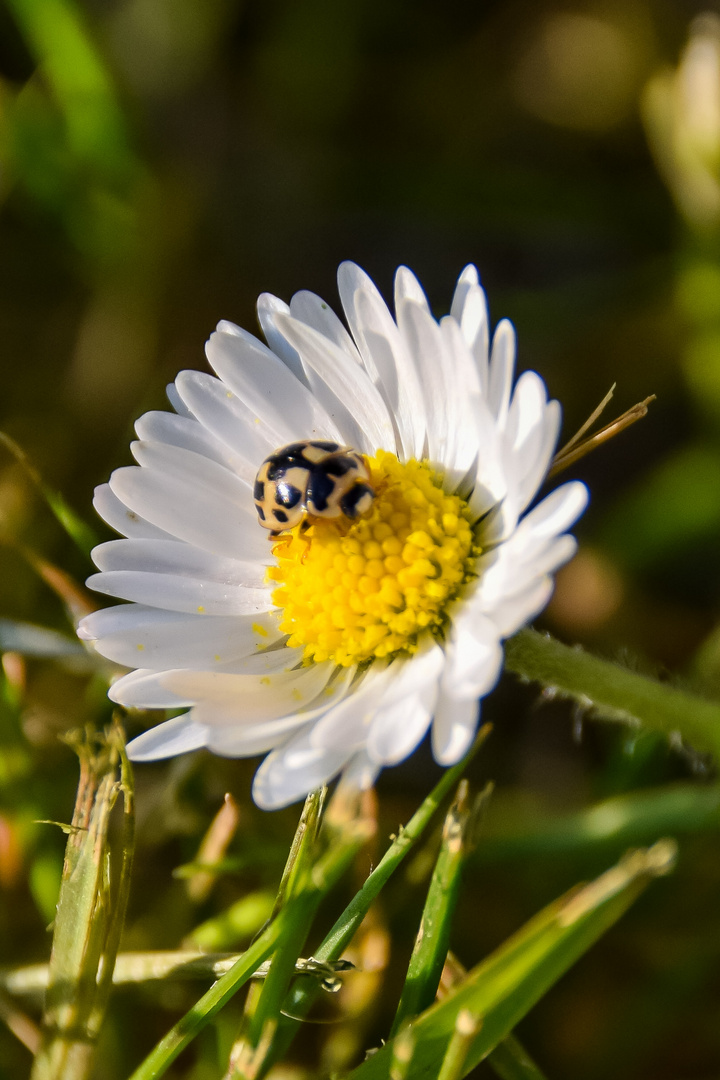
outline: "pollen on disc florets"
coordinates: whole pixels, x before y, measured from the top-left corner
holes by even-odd
[[[446,622],[448,605],[472,576],[479,549],[475,541],[468,507],[464,500],[443,490],[440,477],[425,463],[414,460],[401,464],[395,455],[381,450],[368,461],[376,494],[371,510],[360,519],[316,520],[301,536],[297,529],[281,538],[273,548],[278,563],[269,570],[269,578],[277,583],[272,599],[283,611],[280,628],[289,635],[288,646],[303,647],[306,662],[330,660],[342,667],[416,651],[419,634],[428,630],[440,635]]]

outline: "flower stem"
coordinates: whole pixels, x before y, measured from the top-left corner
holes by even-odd
[[[589,654],[578,648],[570,647],[535,631],[524,629],[505,643],[506,668],[527,680],[535,681],[560,694],[574,698],[581,703],[615,719],[627,722],[638,722],[648,729],[660,732],[667,736],[678,734],[696,749],[720,756],[720,705],[628,670],[616,664]]]

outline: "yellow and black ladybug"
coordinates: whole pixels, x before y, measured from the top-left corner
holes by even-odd
[[[307,516],[326,519],[345,517],[355,519],[369,510],[375,496],[368,466],[363,456],[356,451],[332,441],[304,440],[284,446],[273,452],[262,464],[257,474],[253,494],[260,524],[270,531],[270,539],[302,523],[308,525]]]

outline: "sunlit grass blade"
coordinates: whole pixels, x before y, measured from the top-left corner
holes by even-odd
[[[35,486],[66,533],[85,556],[89,556],[90,552],[98,543],[98,539],[93,529],[74,511],[69,507],[62,495],[51,488],[45,481],[26,453],[17,442],[4,432],[0,431],[0,443],[15,459]]]
[[[53,938],[43,1022],[43,1040],[32,1070],[32,1080],[84,1080],[92,1068],[95,1045],[104,1014],[128,895],[133,849],[134,820],[131,770],[123,754],[123,734],[118,723],[103,736],[88,732],[76,735],[72,741],[80,758],[81,774],[73,820],[69,833]],[[111,813],[120,791],[124,801],[124,822],[119,851],[114,850],[108,832]]]
[[[464,1068],[472,1043],[473,1038],[477,1031],[479,1024],[475,1018],[469,1010],[463,1009],[457,1015],[454,1028],[443,1057],[436,1080],[459,1080],[464,1074]]]
[[[465,1009],[480,1023],[463,1065],[464,1076],[495,1047],[557,980],[627,909],[652,879],[671,870],[677,849],[673,841],[663,840],[647,850],[632,852],[593,882],[569,893],[544,909],[494,953],[470,972],[457,989],[445,1000],[433,1006],[413,1022],[412,1031],[417,1044],[406,1080],[436,1080],[455,1028],[458,1015]],[[353,1080],[389,1080],[394,1039],[350,1074]]]
[[[181,1052],[199,1033],[252,976],[254,971],[270,956],[277,944],[282,928],[282,912],[265,930],[227,973],[221,977],[169,1031],[133,1073],[129,1080],[155,1080],[163,1075]]]
[[[576,648],[572,648],[536,631],[524,629],[505,643],[506,668],[526,679],[536,681],[560,694],[575,698],[587,707],[596,709],[604,715],[628,722],[639,722],[648,729],[660,732],[667,736],[678,734],[694,748],[720,756],[720,705],[638,674],[611,662],[601,659]]]
[[[467,848],[467,829],[470,818],[467,780],[460,783],[455,800],[449,810],[444,823],[441,845],[429,887],[419,929],[390,1036],[396,1034],[407,1021],[431,1005],[436,994],[448,950],[451,926],[459,892],[461,872]]]
[[[545,1080],[540,1071],[516,1036],[511,1031],[489,1052],[486,1061],[503,1080]],[[438,993],[438,1000],[444,1000],[467,978],[468,972],[453,953],[449,953],[443,973],[443,978]],[[458,1026],[452,1039],[459,1040]],[[464,1023],[461,1027],[467,1032],[468,1024]],[[451,1050],[450,1045],[446,1054],[446,1061]]]
[[[490,725],[485,725],[480,731],[472,748],[458,764],[445,771],[436,786],[424,800],[407,825],[403,827],[376,867],[339,917],[314,954],[316,959],[322,962],[337,961],[351,941],[374,901],[394,872],[414,847],[442,802],[461,778],[468,765],[485,741],[491,730]],[[284,1006],[284,1013],[273,1045],[272,1062],[277,1061],[288,1047],[318,993],[318,987],[298,984],[292,989]]]
[[[490,819],[482,843],[474,852],[471,860],[473,864],[556,855],[568,855],[598,847],[611,845],[623,848],[653,841],[662,835],[720,829],[720,785],[679,782],[608,798],[578,812],[544,817],[542,813],[535,813],[532,820],[526,819],[507,821],[502,818],[503,804],[501,800]]]
[[[294,974],[297,960],[302,950],[320,899],[310,884],[314,865],[318,852],[316,844],[326,789],[310,792],[306,800],[282,877],[275,905],[274,914],[285,908],[284,929],[272,958],[269,971],[261,990],[252,1001],[252,1008],[246,1016],[244,1030],[241,1034],[236,1054],[243,1055],[245,1043],[255,1052],[264,1041],[269,1047],[272,1036],[267,1034],[275,1031],[283,1002]]]

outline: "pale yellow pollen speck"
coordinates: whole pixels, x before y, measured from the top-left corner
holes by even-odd
[[[370,511],[354,522],[345,518],[314,521],[301,537],[297,529],[283,535],[273,549],[278,564],[269,568],[268,578],[275,583],[272,602],[283,611],[279,628],[289,635],[288,645],[303,648],[305,662],[329,660],[346,667],[374,659],[414,653],[421,633],[429,631],[439,637],[445,632],[448,606],[475,573],[476,560],[481,551],[472,528],[470,509],[461,497],[444,492],[440,477],[425,463],[412,460],[402,465],[395,455],[380,451],[368,462],[376,495]]]
[[[220,655],[215,654],[214,659],[216,662],[220,662],[221,660],[221,659]]]
[[[136,647],[138,651],[144,651],[145,647],[145,645],[141,643],[138,643]]]
[[[264,676],[260,678],[260,683],[263,685],[267,685],[267,686],[271,685],[271,681],[269,677],[270,676]]]
[[[268,637],[268,632],[267,628],[258,623],[253,623],[251,627],[252,631],[256,634],[262,637]]]
[[[201,605],[197,607],[197,613],[205,613],[205,607]]]

